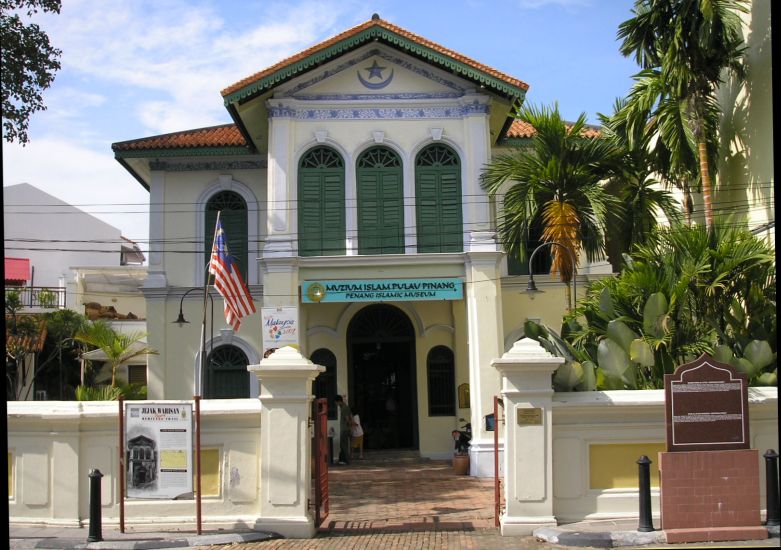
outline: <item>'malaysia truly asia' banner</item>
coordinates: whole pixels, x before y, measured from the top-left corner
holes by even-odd
[[[303,303],[391,301],[452,300],[459,300],[463,298],[463,284],[460,278],[441,278],[439,279],[403,279],[306,281],[302,283],[302,299]]]

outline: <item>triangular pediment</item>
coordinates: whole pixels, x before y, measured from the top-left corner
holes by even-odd
[[[275,98],[284,97],[305,100],[321,101],[404,100],[457,98],[475,89],[475,85],[387,47],[371,45],[308,73],[276,89]]]

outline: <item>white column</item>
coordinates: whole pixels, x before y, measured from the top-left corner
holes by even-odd
[[[503,328],[501,302],[500,281],[498,268],[501,255],[497,252],[470,252],[467,256],[465,293],[467,320],[471,421],[473,433],[470,449],[470,475],[480,477],[492,477],[494,473],[494,451],[493,432],[485,432],[484,417],[493,412],[493,397],[499,393],[500,383],[498,373],[489,367],[493,359],[500,356],[503,350]]]
[[[500,519],[502,536],[520,536],[532,534],[533,530],[545,526],[556,526],[556,520],[553,513],[552,458],[552,374],[565,360],[548,353],[535,339],[523,338],[499,359],[490,362],[501,374],[505,416],[504,483],[505,510]]]
[[[288,538],[312,538],[316,530],[308,505],[311,485],[311,434],[308,422],[311,412],[312,398],[312,383],[316,376],[325,369],[304,358],[293,348],[288,346],[280,349],[257,365],[248,365],[248,370],[257,376],[260,384],[261,422],[261,436],[259,516],[254,525],[255,529],[276,532]]]

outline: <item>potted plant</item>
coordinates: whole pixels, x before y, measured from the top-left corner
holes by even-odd
[[[453,430],[451,433],[455,443],[455,448],[453,462],[454,472],[458,475],[466,475],[469,473],[470,465],[468,450],[469,450],[471,437],[471,425],[467,423],[462,430]]]

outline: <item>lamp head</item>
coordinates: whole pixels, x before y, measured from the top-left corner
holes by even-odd
[[[184,317],[181,308],[177,319],[177,320],[173,321],[173,323],[177,323],[180,327],[184,325],[185,324],[189,324],[189,320],[188,322]]]
[[[536,293],[543,292],[538,289],[532,276],[530,276],[525,292],[528,293]]]

